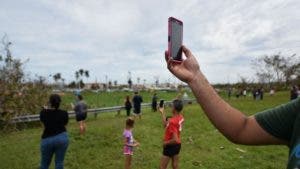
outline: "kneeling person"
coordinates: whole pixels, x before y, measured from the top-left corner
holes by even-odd
[[[184,118],[181,112],[182,112],[183,106],[183,101],[177,99],[173,101],[172,114],[173,114],[171,118],[166,119],[166,117],[163,106],[158,109],[161,113],[162,119],[163,124],[165,128],[165,133],[163,145],[163,155],[161,159],[160,165],[160,169],[166,169],[170,160],[172,160],[172,168],[174,169],[178,169],[179,155],[181,147],[180,133],[182,129],[182,125],[184,121]]]

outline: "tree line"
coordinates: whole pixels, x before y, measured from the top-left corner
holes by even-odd
[[[297,85],[300,81],[300,60],[295,53],[290,56],[285,56],[280,53],[277,54],[271,55],[266,55],[262,57],[260,57],[252,61],[252,65],[254,68],[256,72],[255,74],[257,78],[258,83],[265,84],[269,86],[288,89],[287,88],[291,85]]]
[[[38,112],[43,105],[47,102],[47,99],[52,90],[52,86],[47,83],[47,78],[38,75],[33,79],[29,78],[24,70],[23,66],[26,62],[14,58],[10,49],[11,43],[5,35],[1,40],[0,55],[0,128],[11,128],[8,126],[15,126],[12,128],[16,128],[16,126],[8,122],[14,117]],[[272,55],[266,55],[253,60],[251,64],[256,73],[254,77],[258,80],[251,81],[244,77],[241,77],[241,81],[233,85],[239,88],[244,88],[250,85],[254,86],[261,85],[266,85],[271,88],[272,87],[279,89],[287,89],[290,85],[299,84],[300,80],[300,58],[295,54],[289,56],[285,56],[280,53]],[[84,88],[84,78],[88,79],[90,76],[90,72],[84,69],[80,69],[74,72],[75,81],[71,82],[67,87],[80,88]],[[55,73],[52,77],[56,83],[61,82],[64,84],[65,80],[60,73]],[[131,87],[133,83],[132,81],[131,72],[128,72],[128,86]],[[108,88],[113,85],[117,86],[117,81],[112,82],[111,80],[105,82]],[[225,88],[228,84],[215,85]],[[141,79],[138,76],[137,83],[139,84]],[[158,84],[158,78],[155,78],[155,83]],[[94,86],[95,90],[100,86]]]

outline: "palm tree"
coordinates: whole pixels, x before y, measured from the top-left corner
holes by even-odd
[[[78,87],[80,90],[80,85],[78,81],[79,79],[79,72],[77,70],[75,73],[76,82],[78,83]]]
[[[64,89],[65,83],[65,78],[63,78],[61,79],[63,84],[62,83]]]
[[[78,82],[79,76],[79,72],[77,70],[75,73],[75,77]]]
[[[89,76],[89,72],[90,71],[86,70],[85,69],[84,74],[88,81]]]
[[[62,79],[61,74],[62,73],[57,73],[53,75],[53,78],[57,86],[59,86],[58,81]]]
[[[84,71],[83,69],[79,69],[79,73],[81,77],[82,75],[83,77]]]
[[[90,71],[86,70],[84,72],[86,78],[89,78],[89,72]]]
[[[55,73],[57,74],[53,75],[53,78],[56,83],[57,83],[57,81],[61,79],[61,73]]]
[[[132,81],[129,77],[128,82],[128,86],[131,90],[132,86]]]
[[[83,81],[83,77],[89,78],[89,71],[87,70],[85,70],[81,68],[80,70],[79,68],[79,70],[75,72],[75,76],[78,83],[79,88],[80,90],[80,86],[84,84]]]

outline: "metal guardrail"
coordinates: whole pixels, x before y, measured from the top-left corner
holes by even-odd
[[[119,114],[121,110],[125,110],[125,106],[113,106],[115,107],[111,107],[99,108],[89,109],[87,110],[88,114],[89,114],[93,113],[96,118],[98,114],[106,112],[118,112],[118,114]],[[16,117],[11,120],[12,123],[31,122],[38,121],[40,120],[39,115],[40,114],[35,114],[33,115],[28,115],[20,116]],[[195,102],[195,99],[187,99],[182,101],[184,101],[184,104],[190,104],[193,102]],[[75,112],[73,111],[68,111],[69,117],[75,117]],[[143,107],[151,107],[151,103],[144,103],[140,105]],[[172,101],[166,101],[165,104],[167,106],[171,105]]]

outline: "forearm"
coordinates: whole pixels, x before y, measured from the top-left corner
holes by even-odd
[[[125,142],[124,145],[124,146],[135,147],[137,143],[138,142],[130,143]]]
[[[161,112],[162,123],[164,127],[167,125],[166,116],[164,112]]]
[[[239,135],[245,126],[247,122],[247,118],[244,114],[232,107],[227,103],[216,93],[214,89],[209,83],[200,70],[199,72],[195,77],[189,84],[198,102],[201,106],[207,116],[217,129],[221,132],[230,140],[234,142],[239,142],[235,139],[238,139]]]

